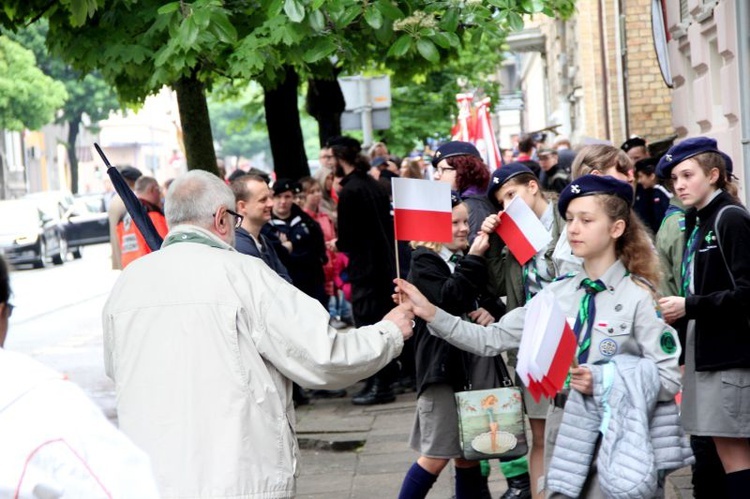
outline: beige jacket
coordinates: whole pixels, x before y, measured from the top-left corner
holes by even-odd
[[[311,388],[342,388],[375,373],[401,352],[403,336],[394,323],[386,321],[341,334],[328,326],[329,314],[320,304],[280,278],[262,260],[239,253],[207,231],[191,226],[176,226],[169,232],[162,249],[137,260],[125,269],[115,285],[103,312],[105,367],[108,375],[115,381],[120,428],[150,455],[162,497],[263,498],[293,497],[298,466],[298,449],[294,431],[294,413],[291,397],[292,381]]]

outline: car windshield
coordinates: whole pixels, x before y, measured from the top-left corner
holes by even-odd
[[[15,234],[36,233],[40,226],[40,217],[39,212],[35,205],[27,201],[19,201],[14,200],[0,202],[0,218],[3,222],[0,226],[0,232],[4,235]]]

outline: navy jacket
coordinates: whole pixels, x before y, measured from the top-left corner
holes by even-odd
[[[263,248],[262,253],[252,237],[244,228],[241,227],[235,230],[236,239],[235,246],[238,252],[261,259],[273,270],[281,277],[291,284],[292,281],[286,268],[281,261],[276,253],[273,246],[263,234],[258,235]]]

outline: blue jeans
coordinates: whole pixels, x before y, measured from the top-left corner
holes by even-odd
[[[329,297],[328,306],[330,317],[351,320],[352,314],[351,304],[345,299],[344,294],[342,290],[337,290],[335,294]]]

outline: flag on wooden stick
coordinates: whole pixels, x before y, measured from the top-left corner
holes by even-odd
[[[392,178],[392,186],[394,213],[394,230],[396,240],[417,241],[452,242],[452,214],[450,185],[443,183],[419,179],[399,178]]]

